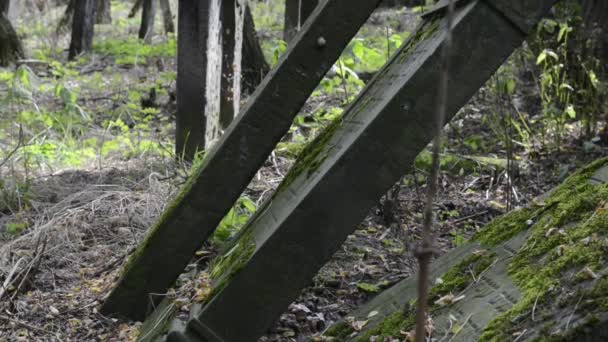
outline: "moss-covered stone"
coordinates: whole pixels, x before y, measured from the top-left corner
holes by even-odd
[[[438,317],[446,313],[445,306],[438,305],[436,300],[448,295],[467,294],[467,290],[486,269],[491,269],[498,256],[492,252],[502,248],[505,243],[513,239],[525,241],[523,247],[514,249],[513,256],[500,262],[521,293],[514,305],[488,323],[482,333],[480,341],[504,341],[513,339],[513,334],[526,329],[533,331],[528,339],[547,341],[575,341],[576,332],[584,330],[588,333],[600,316],[608,311],[608,278],[606,274],[606,252],[608,248],[608,183],[590,182],[591,177],[600,169],[608,166],[608,158],[603,158],[578,171],[550,193],[541,203],[537,202],[528,208],[516,210],[494,220],[473,238],[473,242],[481,244],[485,248],[476,251],[452,267],[440,277],[441,281],[431,288],[429,298],[429,308],[432,317]],[[403,338],[403,332],[413,331],[416,313],[412,312],[394,312],[372,327],[355,337],[354,341],[364,342],[374,337],[379,341],[385,341],[389,338]],[[576,323],[565,329],[564,318],[577,311]],[[345,338],[337,340],[348,340],[353,333],[352,328]],[[534,307],[535,321],[530,316]]]
[[[606,205],[608,198],[608,183],[593,185],[589,182],[590,177],[600,168],[608,165],[608,157],[597,161],[577,172],[551,193],[542,205],[542,212],[535,211],[539,215],[530,228],[529,236],[525,245],[515,256],[509,266],[509,275],[522,291],[522,298],[509,310],[492,321],[486,328],[481,338],[482,341],[502,341],[511,337],[516,330],[521,329],[523,322],[514,323],[517,318],[532,310],[533,306],[542,303],[549,298],[559,298],[565,296],[567,291],[578,288],[585,282],[595,281],[589,271],[596,272],[605,265],[608,231],[608,211]],[[587,314],[600,313],[606,310],[602,302],[608,295],[608,286],[603,286],[604,282],[600,280],[594,288],[593,296],[597,306],[586,311]],[[480,241],[499,242],[487,237],[497,233],[500,226],[491,226],[489,231],[482,232],[478,237]],[[545,312],[548,321],[554,320],[556,325],[559,319],[554,316],[554,311]],[[517,216],[515,227],[521,227],[521,216]],[[566,307],[575,306],[571,303],[565,303]]]
[[[441,277],[441,282],[432,287],[429,294],[429,309],[432,317],[435,312],[442,309],[442,306],[436,302],[440,297],[450,294],[455,294],[460,292],[473,282],[485,270],[494,262],[495,255],[489,252],[480,250],[476,251],[453,267]],[[390,338],[396,338],[403,337],[401,333],[410,331],[414,328],[415,322],[415,311],[412,309],[401,312],[396,312],[386,317],[378,324],[355,339],[356,342],[365,342],[369,341],[371,337],[375,337],[378,341],[392,340]],[[410,303],[409,308],[414,308],[416,303]]]
[[[495,254],[481,250],[475,252],[452,268],[441,277],[441,282],[432,287],[429,293],[429,305],[433,305],[434,302],[441,297],[450,294],[455,294],[460,292],[463,290],[485,271],[492,264],[495,259]]]

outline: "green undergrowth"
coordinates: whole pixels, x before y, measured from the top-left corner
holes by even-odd
[[[149,58],[157,57],[158,58],[172,58],[176,56],[177,46],[177,42],[175,36],[171,36],[159,44],[147,44],[135,37],[130,37],[126,39],[107,39],[95,44],[93,48],[98,53],[110,55],[115,57],[115,63],[125,65],[146,64]]]

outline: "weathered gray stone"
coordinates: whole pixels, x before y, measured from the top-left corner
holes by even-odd
[[[592,176],[591,181],[593,184],[597,184],[604,183],[608,182],[608,166],[601,168]]]
[[[515,236],[493,247],[486,246],[474,241],[450,251],[433,262],[431,266],[431,273],[428,280],[431,284],[459,265],[465,259],[481,251],[492,258],[492,262],[481,272],[474,276],[475,280],[462,291],[453,295],[462,296],[460,301],[448,305],[443,309],[439,309],[432,312],[434,332],[433,336],[453,341],[478,341],[489,323],[510,309],[522,299],[520,289],[514,283],[509,274],[509,266],[518,253],[534,242],[529,241],[531,234],[530,230],[524,230]],[[395,314],[403,311],[406,306],[417,298],[417,275],[403,280],[377,296],[368,303],[346,316],[355,321],[368,321],[361,331],[355,331],[344,322],[339,322],[325,332],[330,335],[339,334],[339,341],[367,341],[371,331],[375,332],[381,323]],[[563,304],[564,320],[560,322],[551,322],[553,329],[567,335],[575,333],[578,341],[603,341],[607,335],[608,316],[596,317],[599,323],[594,326],[589,324],[590,319],[583,308],[581,313],[576,314],[576,301]],[[539,303],[536,321],[536,327],[522,336],[521,341],[533,340],[543,335],[542,330],[548,323],[541,312]],[[603,181],[597,181],[598,175],[605,174],[608,166],[603,166],[586,181],[597,187],[608,182],[608,177],[601,177]],[[535,215],[541,215],[555,204],[546,203],[547,207],[542,211],[528,217],[531,222],[536,221],[544,228],[544,218]],[[545,198],[551,200],[551,195],[564,190],[576,192],[573,186],[557,188],[546,194]],[[551,255],[538,255],[537,259],[544,260],[551,259]],[[579,284],[584,289],[593,289],[592,284]],[[376,336],[381,334],[382,328],[371,336]],[[606,267],[597,274],[606,274]],[[570,222],[569,225],[576,225],[577,222]],[[505,220],[517,219],[516,216]],[[562,286],[573,286],[571,283]],[[569,196],[563,196],[567,201]],[[574,293],[575,289],[568,289]],[[547,250],[552,253],[552,249]]]
[[[215,293],[200,310],[194,310],[193,317],[183,333],[175,332],[175,336],[190,336],[190,341],[253,341],[265,331],[338,248],[376,202],[412,164],[417,155],[433,137],[436,105],[435,89],[438,82],[441,59],[441,45],[445,37],[441,12],[427,17],[422,25],[389,63],[373,80],[341,118],[328,127],[306,150],[266,206],[260,209],[244,229],[238,243],[223,259],[224,273],[215,279]],[[461,6],[455,17],[452,60],[449,85],[448,120],[454,115],[524,39],[524,34],[484,1],[470,1]]]
[[[148,235],[143,243],[129,260],[116,287],[102,306],[102,313],[120,315],[139,320],[144,318],[150,306],[150,293],[164,293],[183,270],[194,253],[216,228],[276,145],[292,124],[294,117],[348,43],[379,3],[379,0],[326,0],[320,3],[283,57],[262,83],[220,140],[207,154],[201,166],[195,169],[188,185]],[[183,89],[191,89],[181,96],[192,101],[192,110],[198,110],[200,94],[194,91],[199,77],[185,70],[182,77],[178,69],[178,81],[194,82]],[[204,68],[204,59],[192,59],[195,71]],[[197,41],[187,53],[197,56],[201,42]],[[179,11],[191,11],[185,14],[197,16],[199,9],[182,7]],[[323,46],[317,45],[321,36],[327,43]],[[190,20],[191,29],[198,28]],[[195,119],[192,128],[199,124]],[[178,25],[186,25],[181,19]]]

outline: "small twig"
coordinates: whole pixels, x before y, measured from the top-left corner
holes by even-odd
[[[48,334],[48,331],[38,327],[29,324],[25,322],[14,319],[9,317],[5,315],[0,315],[0,319],[8,321],[21,326],[28,329],[39,332],[39,333]]]
[[[527,333],[528,329],[524,329],[518,337],[514,340],[513,341],[513,342],[517,342],[519,340]]]
[[[2,298],[8,289],[13,279],[15,273],[21,264],[21,263],[24,259],[24,257],[21,257],[15,264],[9,273],[0,289],[0,299],[3,299]]]
[[[433,144],[431,174],[428,181],[427,196],[424,212],[424,222],[422,235],[422,243],[415,253],[419,264],[418,287],[418,293],[415,336],[416,342],[423,342],[426,340],[427,307],[429,292],[429,286],[428,281],[430,270],[430,263],[434,250],[433,226],[434,220],[433,210],[434,202],[437,191],[440,166],[439,161],[441,138],[447,110],[449,84],[450,57],[452,41],[452,33],[454,6],[454,0],[449,0],[446,27],[446,37],[443,43],[442,66],[438,90],[437,111]]]
[[[575,306],[567,321],[566,325],[565,330],[568,331],[570,323],[574,315],[577,310],[579,305],[581,302],[583,298],[583,296],[582,294]]]
[[[17,145],[14,148],[14,149],[9,152],[2,162],[0,162],[0,168],[4,166],[18,150],[22,147],[23,143],[23,130],[22,125],[19,125],[19,132]]]
[[[458,331],[452,336],[448,342],[454,341],[452,340],[463,330],[466,325],[470,320],[473,314],[470,314],[465,320]]]
[[[539,293],[536,298],[533,306],[532,313],[532,321],[535,321],[535,313],[537,306],[537,304],[541,294]]]
[[[484,211],[474,214],[458,219],[452,222],[452,224],[458,224],[462,222],[466,221],[473,218],[487,214],[488,212],[489,211],[485,210]]]

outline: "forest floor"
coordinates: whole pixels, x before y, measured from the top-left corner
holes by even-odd
[[[33,26],[20,30],[34,59],[18,70],[0,68],[0,91],[8,103],[0,110],[4,122],[0,139],[5,160],[2,164],[0,237],[0,341],[126,341],[135,339],[140,323],[105,317],[96,310],[108,293],[121,266],[188,176],[188,165],[174,161],[171,142],[175,107],[175,38],[157,36],[150,47],[136,41],[137,21],[124,19],[128,7],[116,1],[114,25],[99,28],[94,51],[72,63],[65,63],[66,34],[51,38],[41,38],[60,17],[61,9],[39,17]],[[501,136],[496,104],[489,86],[482,88],[447,127],[436,208],[438,220],[435,229],[438,247],[444,252],[465,241],[493,218],[551,189],[576,168],[608,153],[608,147],[599,143],[590,145],[577,124],[569,124],[559,149],[533,141],[529,149],[516,145],[512,152],[516,167],[508,173],[503,164],[509,154]],[[417,266],[410,247],[419,240],[429,161],[423,156],[388,196],[380,200],[341,248],[260,341],[303,341],[313,337],[382,290],[413,274]],[[243,196],[258,204],[271,194],[293,163],[297,151],[328,122],[330,115],[348,105],[348,87],[325,85],[308,102],[288,135],[254,178]],[[385,37],[384,31],[404,32],[413,28],[414,14],[384,10],[377,12],[359,38],[363,41],[373,35]],[[531,118],[539,115],[540,105],[533,82],[520,73],[518,91],[510,103]],[[262,2],[254,11],[256,22],[264,22],[259,33],[270,60],[279,47],[273,45],[278,24],[265,24],[263,15],[277,18],[276,8]],[[175,294],[184,303],[181,316],[186,317],[197,291],[197,276],[182,276]],[[198,253],[190,266],[202,272],[221,247],[221,242],[207,243]],[[44,132],[45,140],[36,139]]]

